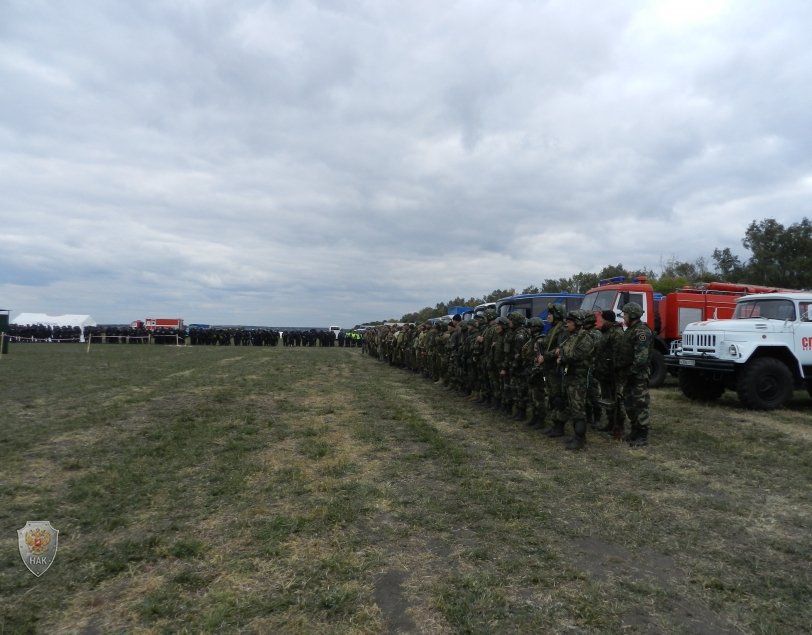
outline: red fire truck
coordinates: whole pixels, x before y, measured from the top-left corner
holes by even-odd
[[[684,287],[664,296],[654,292],[646,277],[641,276],[629,282],[623,276],[600,281],[599,286],[585,293],[580,309],[592,310],[598,317],[598,328],[602,323],[599,312],[612,309],[622,321],[622,307],[629,302],[635,302],[643,307],[645,320],[656,335],[651,360],[650,385],[654,387],[659,386],[664,382],[667,369],[663,358],[670,352],[671,343],[681,339],[685,327],[690,323],[714,319],[730,319],[733,315],[736,298],[749,294],[786,292],[792,290],[717,282],[706,283],[693,287]]]
[[[148,330],[155,330],[159,328],[178,329],[184,329],[184,323],[183,319],[146,318],[144,325],[144,328]]]

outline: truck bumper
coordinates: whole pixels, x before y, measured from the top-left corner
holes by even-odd
[[[710,358],[668,355],[664,357],[666,366],[672,367],[701,370],[707,370],[716,372],[733,373],[735,368],[735,362]]]

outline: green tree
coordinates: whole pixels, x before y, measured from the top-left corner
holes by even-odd
[[[748,226],[742,244],[753,253],[746,265],[746,275],[749,281],[755,284],[801,289],[812,287],[812,224],[806,217],[803,220],[786,228],[774,219],[766,219],[759,222],[754,221]]]

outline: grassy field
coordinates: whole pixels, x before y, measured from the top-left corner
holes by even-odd
[[[459,399],[439,387],[361,355],[359,349],[318,349],[109,346],[13,345],[0,364],[0,634],[45,633],[613,633],[812,633],[812,400],[798,392],[789,408],[769,414],[746,411],[730,395],[712,405],[689,404],[672,384],[653,393],[651,446],[636,451],[593,433],[583,453],[565,453],[561,444]],[[39,579],[27,572],[18,554],[16,530],[28,520],[47,520],[61,532],[55,565]]]

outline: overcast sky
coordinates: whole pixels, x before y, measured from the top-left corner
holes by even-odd
[[[750,220],[771,217],[790,224],[812,213],[812,1],[616,1],[442,0],[319,0],[252,2],[201,0],[83,0],[79,2],[0,0],[0,308],[53,313],[90,313],[100,324],[148,317],[183,317],[187,322],[349,326],[366,320],[394,317],[460,295],[468,297],[616,264],[656,268],[661,257],[695,258],[726,246],[747,257],[740,241]]]

